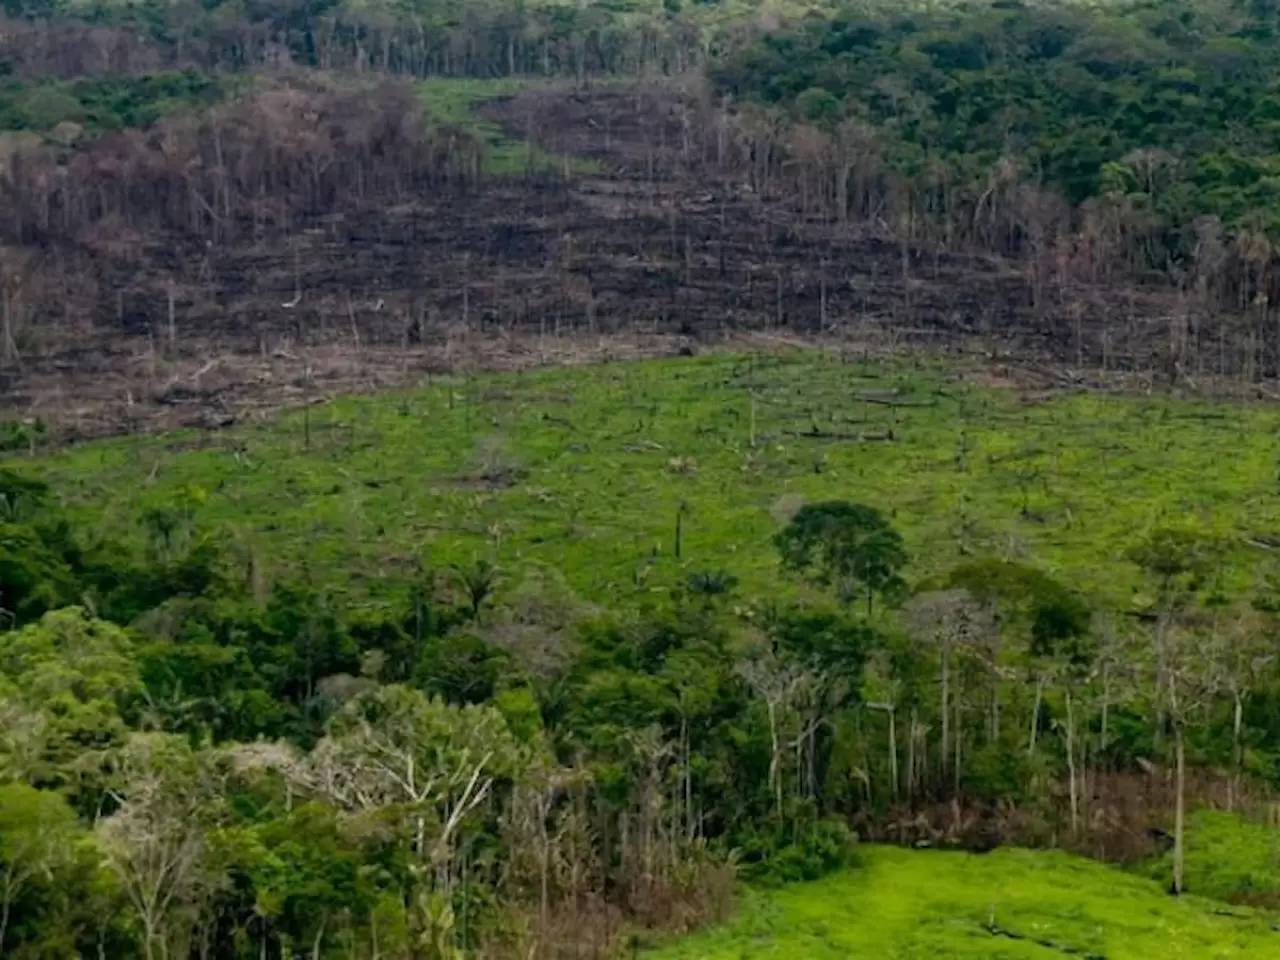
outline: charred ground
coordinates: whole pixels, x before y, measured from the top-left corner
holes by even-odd
[[[1159,286],[1064,283],[1048,291],[1025,261],[901,240],[886,223],[840,221],[817,213],[796,163],[757,157],[760,148],[699,92],[668,82],[636,86],[534,90],[489,102],[479,112],[513,140],[528,143],[529,166],[521,173],[485,171],[487,147],[456,127],[368,134],[368,156],[385,181],[381,190],[361,190],[334,159],[345,147],[337,138],[297,160],[306,176],[276,177],[277,196],[262,195],[272,177],[243,178],[242,202],[219,205],[219,184],[162,168],[166,150],[187,150],[189,159],[223,147],[220,135],[197,131],[184,148],[164,132],[92,145],[79,182],[122,191],[118,202],[91,206],[60,195],[62,221],[11,229],[5,257],[14,313],[21,309],[17,354],[3,372],[0,410],[10,418],[37,418],[75,437],[184,425],[215,426],[311,398],[415,380],[432,371],[667,353],[747,334],[826,340],[878,349],[964,349],[1080,369],[1160,370],[1173,296]],[[327,109],[313,82],[307,93],[271,91],[226,121],[271,123],[273,108],[305,94]],[[129,163],[147,167],[145,187],[119,188]],[[390,128],[405,92],[388,93],[381,117]],[[244,134],[241,155],[256,158],[260,143]],[[431,159],[404,164],[402,152],[422,148]],[[328,108],[336,123],[356,108],[341,102]],[[156,202],[171,214],[145,213]]]

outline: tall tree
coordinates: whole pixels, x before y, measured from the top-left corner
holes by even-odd
[[[872,507],[840,501],[831,501],[801,507],[775,539],[785,566],[808,575],[824,586],[834,586],[842,602],[849,603],[861,592],[865,599],[867,616],[872,615],[874,597],[897,599],[905,590],[906,584],[900,572],[908,561],[908,556],[898,533],[880,511]]]
[[[0,785],[0,955],[5,955],[5,945],[14,906],[32,879],[43,876],[51,879],[60,866],[73,856],[78,830],[74,812],[60,795],[35,789],[24,784]]]
[[[182,737],[160,734],[135,734],[123,747],[109,754],[110,793],[118,809],[98,822],[97,833],[107,865],[116,873],[142,928],[142,949],[146,960],[183,956],[189,949],[209,900],[225,882],[209,854],[210,831],[218,820],[223,799],[206,757],[194,751]]]
[[[1158,700],[1164,708],[1173,734],[1175,757],[1175,812],[1172,892],[1180,895],[1184,889],[1185,839],[1186,728],[1191,714],[1202,706],[1212,680],[1211,660],[1207,659],[1194,627],[1183,620],[1222,562],[1222,544],[1199,530],[1180,528],[1159,528],[1129,551],[1130,559],[1146,573],[1155,588],[1154,677]]]
[[[960,781],[960,764],[953,761],[952,744],[953,713],[958,719],[959,711],[954,709],[953,685],[956,652],[964,653],[987,646],[995,626],[990,607],[979,603],[966,589],[952,589],[918,594],[909,601],[904,612],[908,631],[922,642],[937,646],[940,663],[939,706],[940,740],[939,762],[940,786],[948,770],[952,771],[955,784]],[[959,754],[960,731],[957,722],[955,731],[956,755]]]

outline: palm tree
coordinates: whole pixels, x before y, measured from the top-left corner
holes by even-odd
[[[483,605],[492,595],[497,585],[499,568],[486,559],[478,559],[468,566],[460,564],[452,564],[452,569],[459,584],[467,596],[471,620],[478,620]]]

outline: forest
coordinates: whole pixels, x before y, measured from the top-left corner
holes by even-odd
[[[132,3],[5,0],[0,43],[0,957],[541,958],[816,955],[1143,956],[1171,941],[1187,957],[1267,955],[1280,905],[1280,571],[1274,414],[1280,363],[1277,129],[1280,8],[1264,0],[924,4],[697,2]],[[1141,906],[1142,928],[1107,913],[1110,887]]]
[[[1107,621],[1107,612],[1029,563],[975,558],[928,582],[910,584],[911,563],[896,528],[877,508],[837,500],[800,505],[773,538],[781,578],[813,583],[793,599],[746,598],[725,571],[693,571],[679,587],[626,611],[591,608],[549,570],[514,581],[485,558],[440,569],[424,565],[376,599],[358,603],[299,575],[267,585],[252,553],[192,523],[193,501],[146,512],[140,551],[78,527],[39,481],[4,473],[4,654],[3,919],[6,955],[232,956],[310,951],[314,955],[452,956],[459,952],[600,956],[635,924],[681,930],[727,914],[735,876],[765,883],[811,879],[852,861],[857,837],[970,848],[1054,843],[1122,863],[1167,854],[1161,879],[1176,892],[1183,886],[1187,803],[1250,810],[1275,774],[1280,666],[1273,657],[1275,594],[1233,598],[1222,591],[1234,551],[1201,530],[1168,526],[1133,544],[1126,557],[1145,585],[1137,627]],[[1275,893],[1241,887],[1220,894],[1266,905]],[[1168,764],[1173,776],[1143,774],[1150,764]]]

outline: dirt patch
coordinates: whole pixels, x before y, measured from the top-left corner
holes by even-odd
[[[621,361],[676,355],[680,338],[643,336],[552,339],[521,335],[460,335],[445,344],[409,348],[364,346],[357,350],[341,343],[303,346],[265,356],[234,352],[223,352],[215,366],[192,356],[152,357],[146,341],[134,341],[134,354],[123,353],[116,365],[85,373],[48,360],[28,363],[19,379],[20,387],[0,395],[0,415],[34,417],[56,428],[60,439],[73,441],[136,432],[154,432],[184,428],[213,429],[272,418],[280,411],[342,396],[426,384],[442,376],[489,371]],[[198,446],[204,441],[197,438],[180,443]]]

